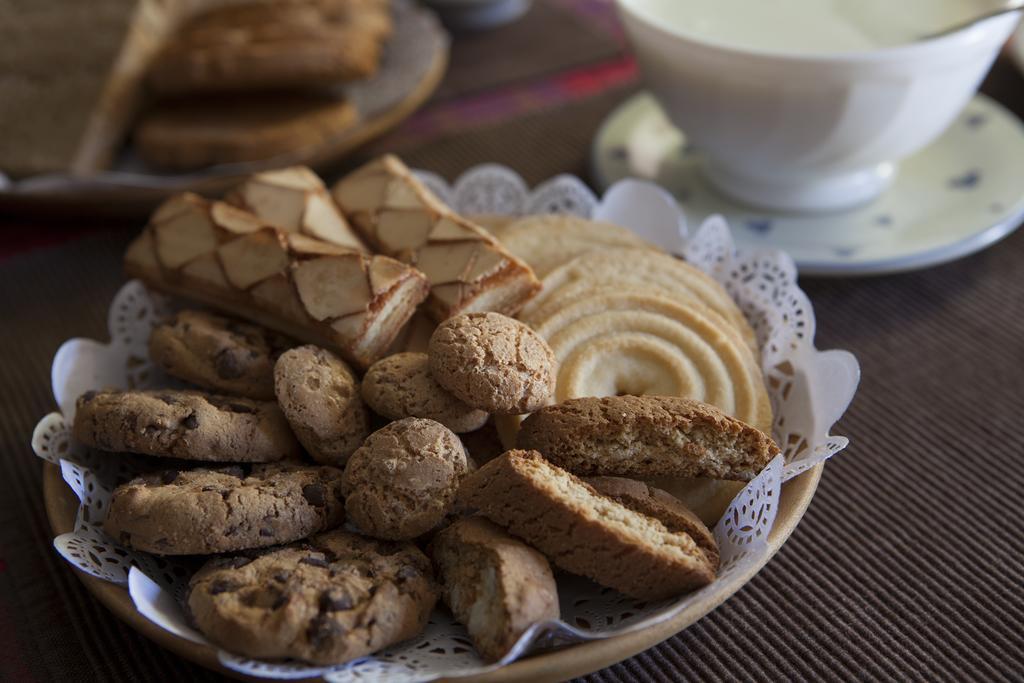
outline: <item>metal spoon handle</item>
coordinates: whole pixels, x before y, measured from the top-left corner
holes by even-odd
[[[1005,6],[971,18],[937,32],[931,33],[923,36],[918,40],[930,40],[952,34],[975,24],[1001,15],[1019,11],[1024,9],[1024,0],[1014,0]]]

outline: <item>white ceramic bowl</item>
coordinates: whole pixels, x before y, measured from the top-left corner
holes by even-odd
[[[762,52],[709,42],[657,21],[645,0],[616,0],[646,82],[671,118],[705,159],[705,175],[724,193],[745,203],[776,210],[797,211],[839,210],[869,201],[886,187],[896,170],[895,163],[931,142],[951,123],[976,90],[1019,18],[1017,13],[997,17],[942,38],[862,52],[818,54]]]

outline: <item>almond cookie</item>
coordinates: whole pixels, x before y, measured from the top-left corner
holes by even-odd
[[[146,391],[88,391],[77,399],[73,430],[74,438],[88,446],[109,451],[138,453],[147,455],[216,462],[268,462],[300,456],[301,449],[276,403],[206,394],[195,391],[160,390]]]
[[[556,369],[554,355],[545,341],[526,325],[498,313],[483,312],[458,315],[440,324],[431,337],[428,349],[431,373],[438,383],[468,405],[496,414],[519,414],[533,411],[549,402],[555,391]]]
[[[526,629],[535,622],[558,619],[560,614],[556,584],[547,560],[542,554],[510,536],[501,528],[481,517],[461,518],[439,533],[432,542],[432,556],[442,584],[442,597],[458,621],[465,625],[479,653],[486,661],[496,661],[505,655]]]
[[[306,166],[293,166],[254,173],[238,187],[227,195],[225,201],[243,209],[274,226],[294,234],[302,235],[341,247],[368,253],[368,249],[341,214],[320,177]]]
[[[303,0],[284,3],[249,2],[215,9],[196,15],[185,24],[158,55],[149,72],[149,85],[163,93],[184,93],[279,89],[323,86],[371,76],[376,70],[382,49],[381,42],[391,32],[391,20],[384,4],[335,0]]]
[[[191,578],[187,606],[193,621],[206,636],[226,650],[248,657],[263,659],[293,658],[320,665],[336,664],[358,658],[421,633],[439,596],[428,558],[412,544],[382,542],[338,530],[313,536],[305,542],[261,553],[211,559]]]
[[[500,234],[495,234],[506,249],[529,265],[537,276],[542,278],[557,267],[586,252],[616,247],[656,249],[627,228],[605,222],[593,221],[576,216],[563,214],[542,214],[524,217],[500,228]]]
[[[373,256],[299,233],[275,227],[250,212],[222,201],[211,201],[189,192],[171,197],[157,208],[141,235],[128,246],[125,255],[125,272],[155,289],[190,299],[286,333],[297,339],[338,350],[347,360],[363,369],[382,356],[428,292],[427,279],[415,269],[385,256]]]
[[[212,391],[262,400],[273,400],[273,366],[280,353],[295,344],[290,339],[258,326],[204,312],[180,311],[170,322],[155,327],[149,339],[150,358],[170,375]]]
[[[699,517],[680,500],[668,492],[640,481],[619,477],[588,477],[582,479],[600,493],[639,513],[658,519],[672,532],[682,532],[688,534],[702,551],[711,566],[717,570],[720,554],[713,532],[703,523]]]
[[[350,456],[362,443],[369,432],[368,417],[360,395],[358,381],[350,369],[339,357],[327,350],[314,346],[302,346],[290,350],[281,355],[275,366],[274,377],[275,390],[279,405],[299,440],[315,461],[325,464],[343,466]]]
[[[430,281],[431,293],[423,308],[438,322],[459,313],[490,310],[512,315],[519,311],[525,302],[539,291],[540,283],[528,266],[505,250],[498,241],[483,228],[456,214],[420,181],[397,157],[386,155],[368,163],[344,177],[333,186],[332,194],[345,215],[375,250],[416,266]]]
[[[325,94],[289,92],[284,94],[208,95],[159,102],[141,117],[134,131],[134,149],[150,165],[169,170],[192,170],[220,164],[262,161],[321,144],[349,130],[358,122],[359,113],[349,101]]]
[[[412,539],[429,531],[440,523],[452,508],[460,481],[469,469],[466,453],[457,436],[448,429],[435,421],[417,418],[406,418],[390,424],[370,435],[362,446],[351,457],[345,469],[343,483],[348,516],[362,531],[372,536],[393,540]]]
[[[362,398],[376,413],[393,420],[409,417],[427,418],[438,422],[456,433],[470,432],[480,428],[488,420],[488,414],[484,411],[470,407],[441,387],[431,376],[427,353],[398,353],[382,359],[368,369],[361,384]]]
[[[517,438],[517,447],[537,450],[554,463],[578,475],[607,475],[645,478],[660,476],[688,477],[697,476],[746,481],[754,478],[780,450],[769,436],[707,404],[685,398],[661,396],[615,396],[600,398],[579,398],[543,408],[531,415],[523,422]]]
[[[261,547],[290,542],[341,524],[344,518],[341,484],[342,472],[336,468],[273,464],[255,466],[248,472],[242,467],[173,471],[144,475],[118,487],[113,493],[104,531],[123,545],[139,550],[164,555],[207,554]]]
[[[642,600],[662,599],[695,589],[714,581],[715,569],[697,543],[686,531],[669,529],[662,521],[633,510],[597,492],[593,487],[549,462],[538,452],[513,450],[506,453],[467,477],[459,492],[460,503],[478,512],[544,553],[558,566],[570,572],[586,576],[605,586]]]

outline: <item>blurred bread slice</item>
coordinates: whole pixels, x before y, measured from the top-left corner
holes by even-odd
[[[392,29],[389,4],[378,0],[280,0],[276,2],[247,2],[201,13],[187,22],[164,47],[151,69],[148,80],[154,89],[163,94],[183,94],[311,87],[323,86],[371,76],[377,69],[384,39],[390,36]]]
[[[319,144],[352,127],[358,121],[358,113],[350,103],[332,96],[310,93],[268,93],[246,95],[199,96],[160,103],[140,119],[134,134],[135,149],[146,162],[158,167],[175,170],[193,169],[218,164],[264,160]]]

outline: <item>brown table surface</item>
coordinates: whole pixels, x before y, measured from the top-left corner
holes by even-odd
[[[868,279],[801,281],[817,309],[819,348],[849,348],[862,362],[863,380],[855,402],[835,430],[852,438],[849,450],[827,466],[816,499],[790,541],[764,570],[728,602],[689,629],[636,657],[587,677],[591,681],[896,679],[905,680],[1023,680],[1024,669],[1024,293],[1024,231],[975,256],[921,272]],[[210,680],[217,677],[172,656],[122,625],[89,595],[53,549],[41,499],[40,465],[27,446],[32,426],[54,406],[48,383],[50,363],[59,343],[72,336],[104,337],[107,304],[123,280],[118,256],[139,221],[116,224],[75,215],[56,220],[22,215],[0,217],[0,445],[0,652],[0,680]],[[455,37],[450,74],[433,102],[406,125],[362,155],[395,150],[414,166],[435,170],[450,178],[474,164],[495,160],[517,169],[532,183],[564,171],[587,176],[588,144],[603,116],[638,85],[605,0],[541,1],[522,22],[492,32]],[[987,92],[1024,115],[1024,81],[1011,64],[999,62],[984,87]]]

